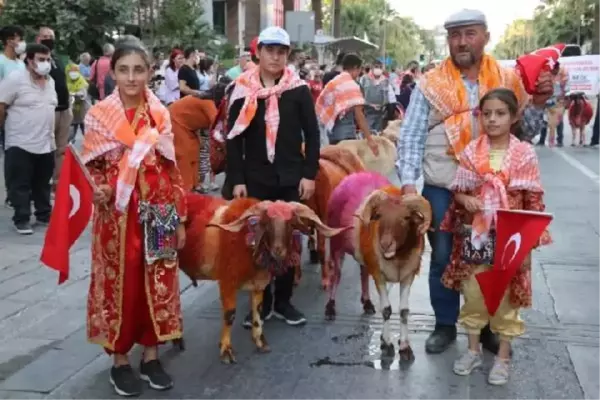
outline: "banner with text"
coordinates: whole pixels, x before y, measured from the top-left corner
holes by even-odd
[[[600,55],[586,55],[579,56],[560,58],[559,61],[566,69],[569,75],[570,92],[583,92],[588,96],[594,96],[600,94]],[[516,61],[514,60],[498,60],[504,67],[515,67]]]

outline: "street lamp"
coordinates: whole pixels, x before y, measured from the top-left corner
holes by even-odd
[[[380,20],[380,24],[382,24],[382,30],[383,28],[382,37],[383,40],[382,45],[382,55],[384,66],[385,64],[387,68],[386,44],[387,46],[387,23],[393,20],[393,16],[390,16],[390,10],[386,8],[385,16]]]

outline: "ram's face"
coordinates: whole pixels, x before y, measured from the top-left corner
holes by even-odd
[[[311,209],[301,203],[277,201],[275,202],[263,201],[250,208],[235,221],[228,224],[214,224],[222,229],[231,232],[239,232],[245,225],[248,229],[250,237],[248,243],[253,248],[255,261],[260,265],[271,262],[282,267],[288,267],[291,265],[281,265],[293,256],[300,254],[300,234],[307,234],[314,228],[328,238],[352,227],[336,228],[331,228],[323,224]]]
[[[389,259],[393,258],[405,243],[407,239],[416,235],[417,229],[424,221],[424,216],[420,211],[410,209],[404,205],[400,204],[400,201],[389,196],[378,205],[374,215],[375,219],[378,223],[378,234],[380,251],[384,258]]]

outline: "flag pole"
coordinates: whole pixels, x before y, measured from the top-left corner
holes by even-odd
[[[77,162],[82,170],[84,175],[94,191],[98,191],[98,188],[90,174],[88,170],[83,163],[76,148],[72,145],[74,144],[69,143],[68,146],[73,154],[74,157]]]

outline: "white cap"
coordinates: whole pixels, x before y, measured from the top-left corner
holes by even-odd
[[[290,47],[290,38],[288,33],[282,28],[275,26],[264,28],[260,34],[258,38],[258,44],[269,45],[278,45]]]

